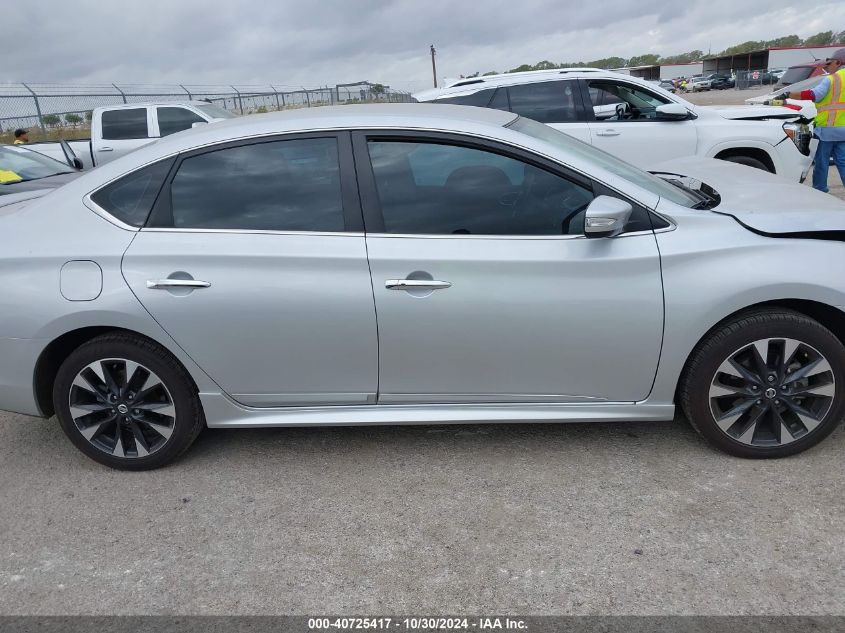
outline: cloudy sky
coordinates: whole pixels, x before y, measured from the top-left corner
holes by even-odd
[[[845,2],[814,3],[799,11],[794,0],[604,0],[597,2],[562,0],[281,0],[260,2],[253,0],[75,0],[71,1],[4,2],[0,51],[0,81],[95,83],[267,84],[299,88],[367,80],[410,91],[431,87],[430,43],[436,45],[439,78],[510,68],[545,59],[557,62],[651,53],[669,55],[696,49],[717,51],[745,40],[767,39],[792,33],[805,37],[823,30],[845,31]]]

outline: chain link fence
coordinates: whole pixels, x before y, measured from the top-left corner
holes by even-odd
[[[736,89],[749,89],[760,88],[766,86],[770,86],[778,82],[778,77],[766,70],[745,70],[736,72]]]
[[[288,89],[271,85],[137,85],[130,84],[90,85],[0,84],[0,133],[20,128],[38,127],[44,132],[56,128],[87,128],[90,124],[92,110],[97,107],[142,102],[202,100],[217,104],[235,113],[242,114],[306,107],[363,102],[413,102],[410,93],[394,90],[388,86],[364,81],[312,89]]]

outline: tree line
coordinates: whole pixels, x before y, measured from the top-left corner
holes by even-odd
[[[574,67],[592,67],[605,69],[662,64],[662,65],[690,63],[713,57],[728,55],[736,55],[769,48],[804,46],[822,46],[838,44],[845,46],[845,30],[838,32],[830,31],[821,32],[802,40],[798,35],[787,35],[770,40],[748,41],[729,47],[717,54],[706,54],[698,49],[679,54],[663,57],[657,54],[642,54],[627,58],[613,56],[589,61],[556,63],[544,60],[534,64],[524,64],[504,72],[508,73]],[[484,76],[498,74],[498,70],[483,73]],[[476,77],[482,74],[477,72],[466,77]]]

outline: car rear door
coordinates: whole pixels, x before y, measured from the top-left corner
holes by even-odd
[[[697,132],[695,120],[658,120],[655,108],[671,101],[637,84],[614,79],[601,78],[581,81],[588,110],[590,138],[593,145],[639,167],[646,168],[665,160],[696,155],[697,147]],[[616,108],[620,105],[627,108],[627,114],[621,114]]]
[[[176,160],[146,227],[140,231],[123,258],[123,274],[133,291],[152,316],[215,382],[236,401],[254,407],[362,404],[374,402],[377,389],[377,341],[375,311],[348,132],[264,138],[225,144],[188,153]]]
[[[663,302],[658,250],[646,211],[640,208],[626,235],[611,239],[588,240],[583,233],[584,209],[598,192],[607,193],[592,182],[524,152],[466,138],[432,134],[399,134],[370,132],[354,135],[355,154],[367,227],[367,244],[379,329],[379,403],[546,402],[635,401],[647,397],[656,371],[662,334]]]
[[[95,165],[101,165],[111,161],[155,140],[151,132],[153,115],[147,106],[107,109],[96,112],[93,124],[92,148]]]
[[[566,133],[584,142],[590,143],[589,117],[587,117],[579,91],[578,81],[574,79],[557,79],[548,81],[525,83],[507,87],[507,96],[509,100],[509,108],[512,112],[549,125]]]

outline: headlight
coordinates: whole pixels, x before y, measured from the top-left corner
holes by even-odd
[[[787,137],[791,139],[801,154],[809,157],[810,151],[810,141],[812,137],[812,132],[808,123],[797,122],[788,122],[783,124],[783,129]]]

